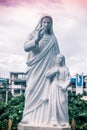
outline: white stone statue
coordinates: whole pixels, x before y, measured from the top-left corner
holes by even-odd
[[[49,113],[48,116],[48,124],[50,124],[54,126],[64,126],[68,127],[69,125],[68,109],[68,91],[67,89],[69,85],[71,80],[68,68],[65,65],[65,57],[63,55],[59,54],[56,57],[56,65],[49,70],[46,74],[47,78],[50,80],[49,93],[49,97],[48,95],[49,99],[48,112]]]
[[[28,51],[27,68],[27,85],[25,93],[25,104],[24,108],[23,117],[21,122],[23,123],[32,124],[40,124],[47,125],[48,121],[50,118],[49,108],[51,104],[50,103],[49,93],[51,90],[50,82],[48,78],[46,76],[46,72],[52,68],[55,65],[56,61],[56,55],[60,53],[58,45],[57,40],[53,32],[52,25],[53,25],[53,21],[51,17],[46,15],[41,18],[37,26],[34,30],[29,36],[28,40],[25,43],[24,48],[27,53]],[[53,103],[53,100],[52,101]]]

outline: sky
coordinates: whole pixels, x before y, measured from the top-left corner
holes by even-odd
[[[72,77],[76,75],[76,73],[80,74],[83,72],[84,75],[87,75],[87,0],[0,0],[0,76],[3,77],[9,77],[9,73],[12,72],[26,72],[26,62],[27,54],[24,50],[24,43],[28,37],[29,34],[33,31],[42,15],[46,14],[51,16],[53,19],[53,29],[58,41],[61,54],[65,55],[66,61],[66,65],[69,69],[70,73]]]

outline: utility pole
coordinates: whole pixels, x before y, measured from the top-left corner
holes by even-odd
[[[7,78],[5,82],[6,84],[6,95],[5,102],[7,105],[8,100],[8,96],[9,86],[9,82]]]
[[[5,101],[7,105],[8,99],[8,86],[6,86],[6,100]]]

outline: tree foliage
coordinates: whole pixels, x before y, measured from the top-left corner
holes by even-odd
[[[87,130],[87,101],[81,100],[81,98],[83,95],[78,94],[80,95],[70,94],[69,95],[69,110],[70,124],[74,118],[75,122],[76,122],[76,130]]]
[[[22,95],[20,96],[11,98],[11,100],[7,103],[9,104],[6,104],[2,102],[0,102],[0,116],[1,114],[0,119],[0,130],[7,130],[8,128],[8,123],[9,119],[12,120],[13,124],[12,122],[12,130],[17,130],[17,126],[20,121],[22,117],[23,110],[24,106],[24,96]]]
[[[12,125],[12,130],[17,130],[17,126],[20,121],[21,121],[23,112],[24,104],[24,96],[23,95],[16,97],[12,97],[11,100],[9,100],[8,104],[6,104],[2,102],[0,102],[0,130],[7,130],[8,128],[8,121],[9,119],[12,120],[13,124]],[[76,123],[76,130],[86,130],[87,128],[87,101],[80,100],[82,99],[80,98],[84,95],[81,95],[69,94],[69,109],[70,125],[72,121],[72,119],[75,119]]]
[[[0,81],[1,86],[0,87],[0,102],[3,102],[1,101],[5,102],[6,100],[6,92],[8,92],[8,101],[12,96],[11,91],[10,90],[8,86],[9,86],[9,83],[8,82],[10,81],[6,80],[5,82],[5,80],[1,83]]]

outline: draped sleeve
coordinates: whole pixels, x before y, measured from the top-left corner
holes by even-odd
[[[33,32],[29,35],[28,39],[24,44],[24,50],[27,52],[34,50],[34,49],[40,47],[36,44],[35,39],[35,33]]]
[[[56,36],[55,39],[55,48],[56,54],[59,54],[60,52],[58,42]]]

